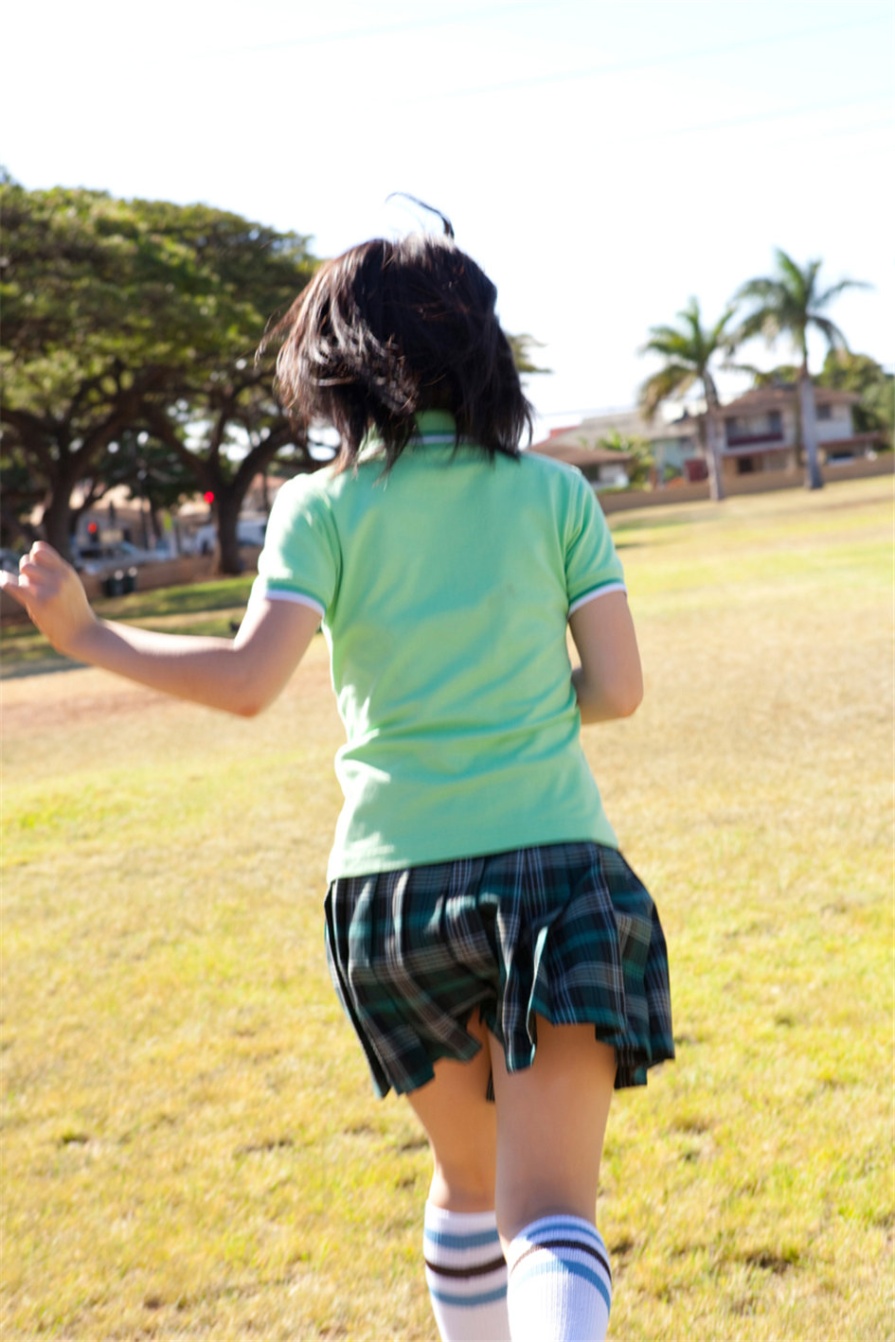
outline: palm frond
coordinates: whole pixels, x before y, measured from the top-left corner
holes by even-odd
[[[827,307],[839,294],[848,289],[871,289],[875,286],[867,282],[849,279],[843,279],[814,297],[812,307],[816,310]]]
[[[657,332],[637,351],[642,355],[649,354],[657,354],[667,358],[677,359],[685,355],[686,343],[680,334],[673,331]]]
[[[765,304],[757,307],[742,319],[737,329],[738,343],[743,343],[758,336],[762,337],[769,343],[773,343],[784,328],[779,310],[774,304]]]
[[[638,391],[638,403],[645,416],[650,419],[654,416],[659,406],[663,401],[682,397],[694,384],[698,378],[697,372],[691,367],[681,363],[669,362],[666,366],[645,380]]]
[[[695,296],[691,296],[686,305],[679,311],[677,315],[682,324],[691,332],[702,332],[702,318],[699,301]]]
[[[810,324],[824,336],[829,348],[836,349],[848,350],[848,344],[846,338],[840,328],[832,321],[815,313],[809,317]]]
[[[803,270],[782,248],[775,248],[775,256],[780,284],[787,291],[791,299],[806,307],[812,294],[817,273],[821,264],[819,260],[810,260]]]
[[[718,345],[722,344],[726,329],[736,312],[736,305],[732,303],[726,307],[718,320],[709,332],[709,339],[713,344]]]
[[[782,287],[779,281],[771,277],[756,277],[740,285],[734,296],[734,302],[750,301],[760,303],[776,303],[780,301]]]
[[[777,274],[770,276],[758,277],[741,286],[736,295],[737,301],[754,304],[753,309],[747,313],[739,328],[739,336],[744,341],[761,334],[771,344],[781,334],[789,334],[805,365],[807,361],[806,331],[812,326],[819,330],[831,348],[847,348],[845,337],[839,328],[821,313],[844,289],[870,287],[862,282],[846,279],[823,290],[818,289],[818,276],[822,262],[817,259],[810,260],[802,267],[780,247],[774,253]]]
[[[756,383],[764,375],[763,371],[754,365],[737,361],[731,359],[725,361],[722,365],[724,371],[750,375]]]

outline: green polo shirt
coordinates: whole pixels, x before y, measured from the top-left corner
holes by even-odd
[[[319,608],[331,656],[332,679],[347,740],[336,756],[336,771],[345,797],[329,865],[329,879],[391,870],[534,845],[585,840],[617,844],[582,750],[566,635],[569,612],[577,605],[623,585],[622,569],[593,491],[579,471],[538,455],[490,460],[471,445],[454,446],[454,419],[441,412],[427,412],[418,419],[418,434],[386,477],[375,441],[366,444],[358,470],[336,475],[329,469],[293,479],[280,489],[271,513],[253,596],[296,601]]]

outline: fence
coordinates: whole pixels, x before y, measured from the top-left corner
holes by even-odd
[[[709,500],[710,496],[708,481],[693,484],[675,483],[662,489],[612,491],[600,492],[600,503],[605,514],[641,508]],[[768,471],[723,478],[724,488],[728,496],[752,494],[804,487],[805,479],[804,468]],[[824,465],[824,480],[830,483],[839,481],[895,474],[895,453],[888,452],[873,459],[862,458],[848,463]]]

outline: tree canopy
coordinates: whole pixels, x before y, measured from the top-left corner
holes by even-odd
[[[297,443],[270,390],[271,368],[255,365],[254,353],[271,315],[289,304],[316,268],[304,236],[275,230],[207,206],[119,200],[101,192],[61,188],[30,192],[8,179],[1,184],[5,230],[0,296],[4,310],[2,345],[4,454],[10,466],[24,465],[44,495],[44,530],[54,546],[68,553],[71,493],[122,435],[142,431],[179,457],[200,488],[214,493],[221,525],[224,568],[238,566],[234,523],[251,477],[285,445],[292,444],[306,470],[316,465],[304,443]]]

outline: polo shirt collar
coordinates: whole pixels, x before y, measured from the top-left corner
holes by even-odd
[[[428,410],[420,413],[416,416],[416,432],[412,440],[415,443],[447,443],[454,444],[456,440],[456,422],[453,414],[443,410]]]
[[[453,413],[443,410],[426,410],[415,416],[416,430],[410,441],[409,446],[444,445],[454,446],[456,442],[456,421]],[[381,440],[374,430],[365,436],[361,444],[358,456],[358,460],[366,460],[377,455],[381,448]]]

